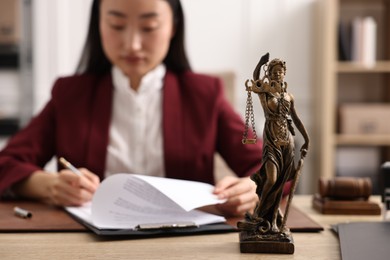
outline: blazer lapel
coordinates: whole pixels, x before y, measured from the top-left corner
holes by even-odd
[[[179,79],[171,72],[167,71],[164,82],[163,99],[163,130],[165,169],[166,176],[170,178],[182,178],[181,174],[184,170],[183,160],[181,158],[186,149],[183,149],[184,139],[184,133],[182,117],[181,88],[180,88]]]
[[[90,170],[97,174],[102,180],[104,177],[104,172],[105,166],[109,132],[112,109],[113,90],[113,86],[111,74],[108,74],[98,80],[94,94],[91,111],[90,126],[87,155],[87,165],[90,165]]]

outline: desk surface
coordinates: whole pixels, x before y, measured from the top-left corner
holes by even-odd
[[[0,233],[0,249],[1,259],[111,259],[232,259],[259,259],[259,254],[241,254],[239,250],[238,233],[232,233],[178,237],[142,239],[130,240],[126,239],[110,240],[100,238],[92,233],[80,232],[41,232],[37,233]],[[260,259],[314,259],[318,260],[325,259],[329,260],[341,259],[338,238],[330,229],[330,225],[343,222],[354,221],[380,221],[382,216],[359,216],[325,215],[318,214],[311,206],[311,196],[297,196],[293,200],[293,204],[307,214],[314,220],[323,225],[325,230],[318,233],[293,233],[295,248],[295,253],[291,255],[262,254]],[[378,202],[380,197],[372,199]]]

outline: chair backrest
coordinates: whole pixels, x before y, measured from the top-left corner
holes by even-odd
[[[208,73],[208,74],[216,76],[222,79],[225,89],[225,93],[226,97],[233,106],[235,106],[236,102],[236,90],[235,92],[236,86],[236,76],[234,72],[232,71],[222,71],[220,72]]]
[[[222,79],[225,89],[225,95],[229,102],[234,106],[235,106],[236,100],[235,92],[236,76],[234,72],[230,71],[220,71],[222,72],[206,73],[210,75],[216,76]],[[235,175],[233,171],[227,166],[225,162],[219,154],[215,154],[214,169],[214,177],[216,181],[217,181],[224,177],[228,175]]]

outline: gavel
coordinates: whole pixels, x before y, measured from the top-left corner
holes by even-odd
[[[372,190],[372,186],[371,179],[369,178],[345,177],[336,177],[331,179],[319,178],[319,193],[321,197],[327,197],[331,199],[338,200],[367,200],[371,194]]]

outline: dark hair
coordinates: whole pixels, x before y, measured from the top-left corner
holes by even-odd
[[[112,64],[107,58],[103,50],[100,33],[99,26],[100,15],[99,11],[100,7],[100,0],[94,0],[92,4],[89,27],[85,44],[75,73],[83,73],[102,74],[110,71]],[[173,20],[175,33],[171,40],[167,55],[163,61],[167,68],[168,69],[178,73],[188,70],[192,70],[186,54],[184,40],[185,36],[184,15],[180,0],[165,0],[170,6],[173,13]]]

